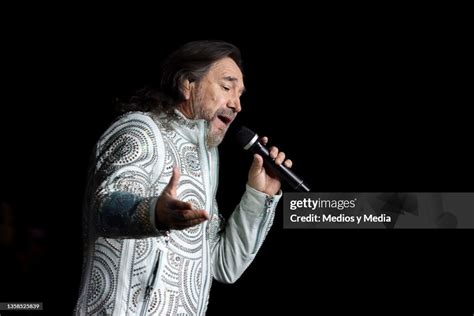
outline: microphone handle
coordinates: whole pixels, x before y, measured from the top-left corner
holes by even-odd
[[[263,157],[265,166],[277,175],[280,179],[284,180],[294,189],[301,192],[310,192],[310,189],[304,183],[302,179],[301,179],[288,168],[282,164],[279,165],[278,166],[270,156],[268,149],[259,142],[257,140],[252,148],[255,153],[259,154]]]

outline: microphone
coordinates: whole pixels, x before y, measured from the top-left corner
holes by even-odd
[[[264,161],[264,165],[268,171],[268,168],[282,180],[284,180],[294,189],[301,192],[309,192],[310,190],[308,186],[304,184],[303,180],[294,173],[288,168],[282,164],[279,165],[278,166],[270,156],[268,149],[262,144],[258,140],[258,135],[248,128],[242,125],[236,134],[236,138],[238,143],[242,146],[244,150],[248,150],[254,153],[256,153],[262,156]]]

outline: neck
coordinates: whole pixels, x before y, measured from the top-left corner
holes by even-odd
[[[193,119],[195,118],[195,114],[193,110],[193,108],[190,102],[187,102],[185,101],[178,106],[179,111],[187,118],[189,119]]]

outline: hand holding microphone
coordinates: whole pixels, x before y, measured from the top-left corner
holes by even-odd
[[[254,160],[249,172],[249,185],[257,190],[264,192],[270,195],[276,194],[280,188],[280,183],[279,179],[286,181],[293,189],[303,192],[310,192],[308,185],[304,184],[303,180],[290,170],[292,163],[289,159],[285,160],[285,154],[279,151],[275,146],[268,149],[265,146],[268,140],[265,136],[260,143],[258,135],[246,127],[242,126],[238,131],[236,135],[237,141],[244,149],[254,153]]]

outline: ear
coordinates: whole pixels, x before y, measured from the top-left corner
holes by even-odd
[[[188,79],[186,79],[183,83],[183,89],[182,87],[183,94],[185,98],[185,100],[189,100],[192,94],[191,92],[194,87],[194,82],[193,82]]]

